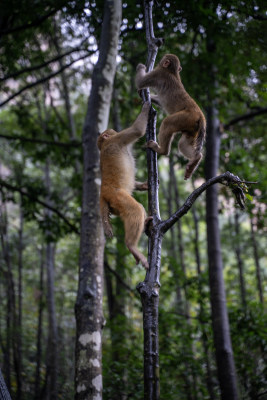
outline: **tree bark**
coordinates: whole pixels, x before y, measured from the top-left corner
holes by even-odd
[[[238,400],[238,395],[235,368],[230,333],[228,317],[226,306],[226,300],[223,276],[223,268],[221,250],[219,224],[218,217],[217,186],[213,185],[206,190],[206,211],[207,233],[210,294],[212,314],[212,320],[218,375],[222,400]],[[206,151],[205,170],[206,180],[216,176],[219,162],[220,136],[219,123],[215,107],[211,106],[208,110],[207,115],[207,132]]]
[[[79,268],[79,284],[75,310],[77,329],[76,333],[75,374],[75,400],[102,400],[102,336],[103,318],[102,305],[103,283],[103,260],[104,238],[102,224],[99,211],[99,197],[100,181],[99,154],[96,144],[98,133],[103,131],[107,128],[116,64],[117,49],[121,17],[121,0],[105,0],[104,13],[99,50],[99,59],[93,71],[91,91],[83,131],[83,191],[81,225],[80,253]]]
[[[251,218],[250,222],[251,228],[251,235],[253,250],[255,263],[256,269],[256,275],[258,291],[259,299],[261,304],[263,304],[264,300],[263,295],[263,290],[262,286],[261,273],[259,260],[258,249],[256,239],[255,237],[254,226]]]
[[[0,370],[0,400],[11,400],[11,398],[6,385],[2,374],[1,369]]]
[[[146,274],[145,280],[138,284],[137,288],[140,294],[143,308],[144,351],[144,400],[155,400],[159,399],[159,360],[158,327],[158,307],[159,301],[161,250],[162,235],[157,226],[160,220],[158,196],[158,178],[157,155],[153,150],[147,148],[148,182],[148,214],[153,217],[153,221],[150,225],[148,245],[148,255],[149,269]],[[144,0],[144,10],[146,30],[146,36],[148,48],[147,65],[147,72],[153,69],[158,47],[161,43],[155,39],[153,29],[152,11],[153,1],[148,1]],[[156,140],[156,111],[151,107],[149,115],[146,140]],[[142,99],[150,100],[149,91],[150,90],[146,89],[142,91]]]
[[[3,201],[1,205],[0,226],[0,235],[3,257],[7,267],[5,275],[6,276],[7,304],[6,329],[6,353],[4,359],[4,364],[8,388],[11,392],[11,355],[12,353],[14,367],[16,376],[17,390],[16,395],[20,393],[21,381],[19,375],[19,361],[17,337],[17,318],[16,299],[14,278],[10,256],[8,233],[8,226],[7,211],[5,202]]]

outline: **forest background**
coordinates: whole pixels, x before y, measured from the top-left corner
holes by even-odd
[[[84,159],[82,155],[82,135],[92,83],[92,73],[98,58],[103,15],[107,2],[67,1],[21,1],[1,2],[0,33],[0,78],[1,86],[0,107],[0,189],[1,203],[0,226],[0,366],[13,399],[74,399],[75,351],[76,328],[74,311],[79,277],[79,246],[83,239],[80,229]],[[230,191],[223,186],[219,187],[218,197],[221,244],[228,314],[240,399],[267,399],[266,363],[267,345],[266,285],[266,186],[267,182],[266,149],[267,96],[266,91],[266,10],[262,1],[191,1],[155,2],[153,11],[155,36],[164,38],[164,44],[159,50],[157,61],[166,53],[177,54],[182,64],[181,78],[186,89],[206,113],[212,107],[220,126],[219,173],[230,171],[244,180],[259,182],[249,188],[245,211],[239,210]],[[201,195],[191,211],[163,237],[159,318],[160,369],[162,399],[220,399],[220,392],[215,361],[209,290],[205,195]],[[105,323],[102,340],[103,382],[103,399],[140,399],[143,395],[143,343],[141,302],[135,287],[144,277],[144,270],[136,264],[125,246],[122,222],[113,218],[114,238],[106,242],[104,259],[103,308]],[[141,108],[141,101],[136,91],[134,81],[136,64],[146,62],[147,51],[144,28],[143,6],[140,1],[123,2],[116,70],[108,126],[118,130],[131,125]],[[192,191],[205,181],[205,159],[191,181],[182,180],[186,161],[177,154],[177,139],[173,145],[170,157],[159,157],[159,197],[161,218],[165,219],[181,205]],[[145,181],[147,176],[145,141],[144,137],[135,147],[138,181]],[[147,208],[147,193],[138,193],[134,196]],[[144,234],[139,247],[147,255],[147,239]],[[88,181],[95,178],[96,163],[87,174]],[[92,235],[98,235],[93,223],[87,223]],[[99,206],[95,199],[90,222]],[[165,114],[159,109],[157,128]]]

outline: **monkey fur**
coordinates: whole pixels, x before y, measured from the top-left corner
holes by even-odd
[[[186,167],[184,178],[185,180],[191,177],[192,173],[196,170],[202,158],[201,150],[205,139],[206,131],[206,121],[204,115],[199,107],[186,91],[181,81],[180,74],[181,69],[180,62],[177,56],[172,54],[166,54],[162,59],[154,70],[148,73],[145,72],[146,68],[144,64],[137,64],[136,85],[138,90],[150,87],[156,91],[157,95],[151,96],[151,101],[163,108],[168,115],[162,122],[159,132],[158,139],[158,143],[150,139],[146,146],[163,155],[169,155],[172,141],[178,132],[182,133],[179,143],[179,150],[189,161]]]
[[[137,246],[147,220],[145,211],[143,206],[132,197],[133,190],[148,190],[147,183],[135,182],[135,162],[132,153],[132,144],[145,134],[150,106],[147,101],[143,106],[141,112],[132,126],[120,132],[109,129],[103,132],[99,137],[97,143],[100,153],[101,182],[100,207],[104,230],[106,236],[112,237],[113,233],[110,221],[110,214],[118,215],[124,221],[125,237],[125,241],[126,245],[135,258],[137,263],[141,263],[147,270],[149,266],[146,257],[138,250]]]

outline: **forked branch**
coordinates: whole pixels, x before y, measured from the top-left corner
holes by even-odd
[[[230,187],[236,199],[237,203],[241,209],[245,209],[245,196],[244,192],[248,191],[246,184],[255,184],[258,182],[251,182],[243,181],[238,177],[227,171],[225,173],[210,179],[204,183],[198,188],[191,193],[183,205],[168,219],[164,221],[160,222],[159,227],[162,235],[169,230],[179,219],[189,211],[197,198],[209,187],[217,183]]]

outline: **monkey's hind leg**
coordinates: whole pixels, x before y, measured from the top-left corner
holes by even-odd
[[[100,211],[102,219],[103,226],[105,235],[110,238],[113,236],[113,232],[112,227],[110,223],[110,209],[109,205],[106,201],[101,195],[100,197]]]
[[[171,147],[171,145],[175,135],[179,130],[177,123],[177,118],[176,113],[175,115],[171,115],[166,117],[162,122],[160,128],[158,138],[158,143],[152,140],[148,141],[146,145],[149,149],[150,148],[156,152],[161,155],[169,155]]]
[[[196,170],[202,158],[202,154],[200,152],[196,152],[194,145],[194,139],[191,137],[185,134],[184,133],[179,141],[179,142],[178,146],[180,151],[189,161],[186,167],[184,178],[186,180],[190,178],[195,170]]]
[[[137,265],[140,261],[144,268],[148,269],[149,267],[146,257],[138,250],[137,246],[142,233],[144,229],[146,214],[143,206],[139,203],[131,196],[126,192],[124,190],[120,190],[117,197],[118,201],[116,207],[124,223],[125,235],[125,241],[126,245],[129,250],[133,255],[136,260]]]

